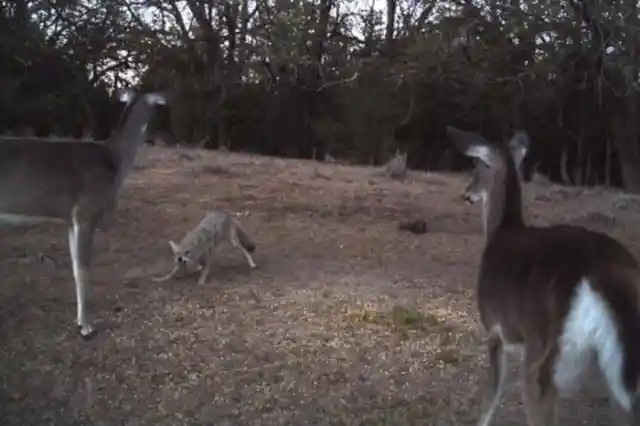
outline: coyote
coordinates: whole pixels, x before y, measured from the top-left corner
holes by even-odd
[[[407,152],[401,153],[398,148],[395,155],[392,158],[384,167],[385,172],[392,178],[402,178],[406,177],[407,171]]]
[[[231,213],[224,211],[212,211],[207,214],[197,227],[188,233],[179,244],[169,241],[174,257],[175,266],[172,271],[163,277],[155,278],[154,281],[161,282],[173,278],[178,272],[191,267],[197,263],[196,271],[200,271],[200,276],[197,283],[201,285],[205,283],[209,274],[214,250],[220,243],[228,242],[242,251],[251,269],[257,267],[249,253],[255,251],[255,245],[236,219],[234,219]]]

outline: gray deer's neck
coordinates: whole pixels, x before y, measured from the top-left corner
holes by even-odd
[[[147,103],[144,97],[140,97],[131,105],[127,107],[120,119],[119,128],[104,142],[118,158],[119,166],[119,179],[118,184],[121,184],[132,169],[138,151],[140,147],[145,141],[148,127],[152,112],[152,106]]]

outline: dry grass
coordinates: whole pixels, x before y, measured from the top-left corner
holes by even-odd
[[[73,326],[75,304],[64,228],[47,225],[25,230],[4,228],[0,251],[4,281],[0,291],[0,406],[3,425],[55,424],[102,425],[144,424],[163,425],[473,425],[476,418],[484,354],[472,290],[482,241],[478,210],[458,201],[468,177],[411,172],[403,183],[372,175],[371,169],[221,153],[145,148],[140,166],[128,180],[114,223],[97,237],[94,267],[93,311],[98,315],[101,332],[92,342],[80,341]],[[170,268],[169,239],[178,239],[214,207],[249,213],[241,222],[256,241],[258,270],[249,271],[241,254],[231,249],[221,254],[211,283],[199,287],[191,277],[155,285],[150,278]],[[561,221],[578,222],[620,237],[636,252],[638,236],[637,206],[631,199],[599,189],[581,191],[527,185],[525,192],[528,221],[540,224]],[[564,403],[563,425],[608,424],[597,394]],[[525,424],[519,397],[512,384],[496,424]],[[408,217],[424,217],[428,223],[428,233],[418,236],[399,231],[396,223]]]

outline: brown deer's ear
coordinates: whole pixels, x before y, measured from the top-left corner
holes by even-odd
[[[159,105],[166,105],[167,103],[167,97],[165,93],[163,92],[153,92],[145,94],[145,99],[150,106]]]
[[[516,168],[519,168],[521,163],[528,153],[530,145],[530,139],[527,133],[523,130],[518,130],[510,140],[508,145],[516,166]]]
[[[476,158],[480,160],[489,166],[495,163],[496,155],[495,148],[485,139],[481,136],[470,132],[460,130],[452,126],[447,126],[446,130],[449,138],[455,147],[463,154],[469,157]]]
[[[130,104],[136,96],[136,92],[131,89],[127,88],[120,88],[115,91],[114,96],[117,100],[126,104]]]

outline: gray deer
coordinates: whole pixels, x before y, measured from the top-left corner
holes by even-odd
[[[163,93],[138,94],[125,88],[116,93],[117,98],[126,105],[116,129],[105,142],[52,141],[30,137],[0,138],[0,221],[9,224],[35,224],[45,222],[65,222],[69,224],[68,235],[77,302],[77,323],[81,336],[86,339],[94,334],[94,328],[87,311],[87,302],[89,287],[89,270],[95,230],[107,212],[115,209],[118,195],[123,182],[133,166],[137,151],[146,138],[146,131],[154,106],[167,104]]]

